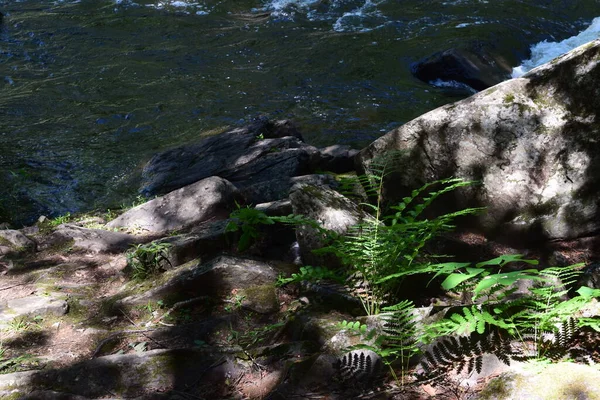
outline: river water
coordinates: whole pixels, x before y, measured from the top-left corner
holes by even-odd
[[[296,120],[308,142],[319,146],[340,143],[361,147],[393,128],[429,110],[469,95],[464,91],[435,87],[411,77],[410,64],[424,57],[463,43],[487,43],[516,67],[530,56],[529,47],[542,41],[558,42],[584,31],[600,13],[599,1],[550,0],[528,1],[506,0],[213,0],[166,1],[90,0],[66,1],[0,0],[0,10],[4,15],[0,32],[0,219],[24,224],[41,214],[55,215],[98,208],[116,207],[122,199],[135,196],[140,169],[153,153],[197,139],[201,132],[244,124],[259,115]]]

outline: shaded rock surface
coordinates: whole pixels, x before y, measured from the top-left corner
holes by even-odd
[[[277,278],[277,273],[273,267],[267,263],[228,256],[220,256],[205,263],[198,261],[193,261],[165,275],[165,282],[140,295],[124,298],[120,303],[127,304],[142,304],[150,300],[160,300],[168,296],[187,296],[191,297],[206,296],[230,296],[232,289],[243,289],[258,285],[273,284]]]
[[[598,209],[600,196],[600,149],[598,144],[600,99],[600,40],[595,40],[531,71],[522,77],[505,82],[462,101],[442,107],[423,115],[378,139],[360,153],[360,168],[365,172],[374,158],[395,151],[402,152],[397,171],[387,177],[384,186],[386,200],[397,202],[409,189],[437,179],[453,176],[480,181],[481,185],[457,192],[453,201],[445,201],[450,210],[471,205],[485,206],[487,211],[478,218],[478,227],[494,237],[517,238],[538,241],[574,238],[594,233],[600,229]]]
[[[210,259],[228,247],[228,243],[226,233],[226,226],[230,220],[222,220],[224,221],[208,222],[200,225],[193,228],[192,232],[186,234],[171,236],[157,240],[156,243],[165,244],[169,245],[166,256],[170,266],[175,267],[192,260],[200,258],[205,259]]]
[[[288,121],[271,122],[265,119],[259,119],[249,126],[238,128],[222,134],[205,138],[196,144],[181,147],[157,154],[148,162],[143,171],[142,193],[149,195],[163,194],[211,176],[219,176],[235,183],[240,182],[247,184],[250,180],[255,182],[272,178],[275,171],[281,176],[290,176],[301,175],[303,170],[307,171],[310,153],[316,153],[316,148],[303,143],[300,134],[294,126]]]
[[[205,138],[195,144],[184,146],[155,155],[147,164],[143,171],[143,180],[141,192],[147,195],[163,194],[208,177],[217,176],[227,179],[240,189],[248,203],[255,204],[279,200],[286,197],[291,186],[296,183],[294,177],[311,174],[318,170],[328,170],[336,172],[347,172],[353,168],[353,160],[357,151],[345,146],[332,146],[322,149],[304,143],[301,135],[295,126],[289,121],[272,121],[262,118],[248,126],[231,130],[222,134]]]
[[[240,185],[240,190],[248,202],[252,204],[276,201],[288,197],[290,190],[297,184],[307,184],[331,186],[336,186],[335,180],[330,175],[318,174],[313,174],[290,177],[282,176],[277,177],[276,170],[270,175],[270,179],[249,185]]]
[[[10,388],[18,388],[26,392],[36,387],[42,387],[64,393],[75,393],[83,397],[100,398],[117,392],[122,397],[129,398],[141,395],[151,391],[159,392],[166,387],[185,390],[186,382],[198,382],[198,377],[210,378],[204,373],[209,372],[213,379],[220,375],[224,381],[227,374],[234,375],[237,370],[233,357],[225,355],[225,361],[212,368],[208,368],[223,355],[213,354],[197,350],[154,350],[143,353],[107,356],[83,362],[63,370],[37,371],[0,375],[0,389],[5,391]]]
[[[225,219],[235,207],[235,203],[238,193],[237,189],[228,181],[218,177],[210,177],[152,200],[133,208],[106,225],[110,228],[123,228],[143,230],[154,232],[164,232],[188,228],[208,220]]]
[[[356,204],[332,189],[326,187],[310,185],[296,185],[290,193],[294,214],[302,215],[319,223],[321,227],[340,233],[345,233],[349,227],[370,216],[360,209]],[[301,226],[296,228],[296,234],[300,249],[300,254],[304,264],[316,266],[323,265],[334,265],[339,264],[333,255],[316,255],[311,252],[324,246],[324,238],[315,228],[308,226]]]

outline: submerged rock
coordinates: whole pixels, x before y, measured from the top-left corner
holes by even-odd
[[[590,234],[600,229],[600,114],[600,39],[578,48],[530,72],[522,77],[505,82],[462,101],[436,109],[413,120],[375,141],[359,154],[361,171],[367,171],[374,158],[395,152],[401,152],[396,172],[387,176],[384,183],[385,201],[397,202],[411,189],[433,180],[454,176],[482,183],[454,193],[454,200],[445,202],[446,211],[451,203],[458,208],[469,206],[484,206],[487,210],[477,219],[477,226],[490,236],[516,240],[542,241],[573,238]]]
[[[477,51],[466,49],[450,49],[445,51],[437,53],[425,59],[415,63],[411,67],[413,74],[419,79],[428,83],[434,83],[438,81],[455,82],[466,85],[471,88],[478,91],[486,89],[510,78],[511,68],[510,64],[500,56],[491,52],[481,50]]]

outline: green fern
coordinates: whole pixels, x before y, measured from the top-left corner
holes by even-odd
[[[304,266],[300,268],[299,273],[293,273],[290,277],[286,278],[280,275],[275,285],[282,286],[292,283],[299,283],[304,281],[315,282],[319,282],[323,280],[331,280],[342,283],[344,282],[344,278],[334,271],[322,267]]]
[[[431,203],[442,195],[458,188],[473,184],[457,179],[442,180],[427,184],[413,191],[410,196],[404,198],[398,205],[391,207],[393,214],[389,216],[382,216],[380,186],[373,186],[375,182],[381,182],[385,169],[380,169],[381,175],[374,180],[370,176],[368,193],[379,193],[376,204],[362,204],[371,211],[373,216],[350,228],[346,234],[333,239],[333,244],[320,250],[321,253],[334,253],[345,264],[349,266],[352,276],[361,280],[359,284],[363,290],[360,298],[368,315],[381,313],[381,308],[394,293],[401,279],[409,275],[431,272],[430,263],[420,256],[424,247],[428,241],[441,233],[453,229],[452,223],[457,217],[476,213],[480,209],[467,209],[430,219],[422,219],[423,212]]]

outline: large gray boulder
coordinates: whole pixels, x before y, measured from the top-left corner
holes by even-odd
[[[225,219],[234,208],[238,191],[229,181],[218,177],[210,177],[157,198],[131,209],[106,225],[110,228],[125,228],[159,233],[189,228],[208,220],[214,220]]]
[[[481,181],[480,185],[455,193],[456,208],[474,205],[487,207],[487,211],[478,218],[478,227],[492,236],[544,240],[573,238],[589,234],[600,229],[600,87],[600,40],[595,40],[531,71],[520,78],[507,81],[464,100],[436,109],[413,120],[375,141],[359,154],[359,171],[367,171],[374,158],[396,151],[402,152],[397,171],[387,177],[384,184],[385,200],[396,202],[411,189],[429,181],[452,176]]]

